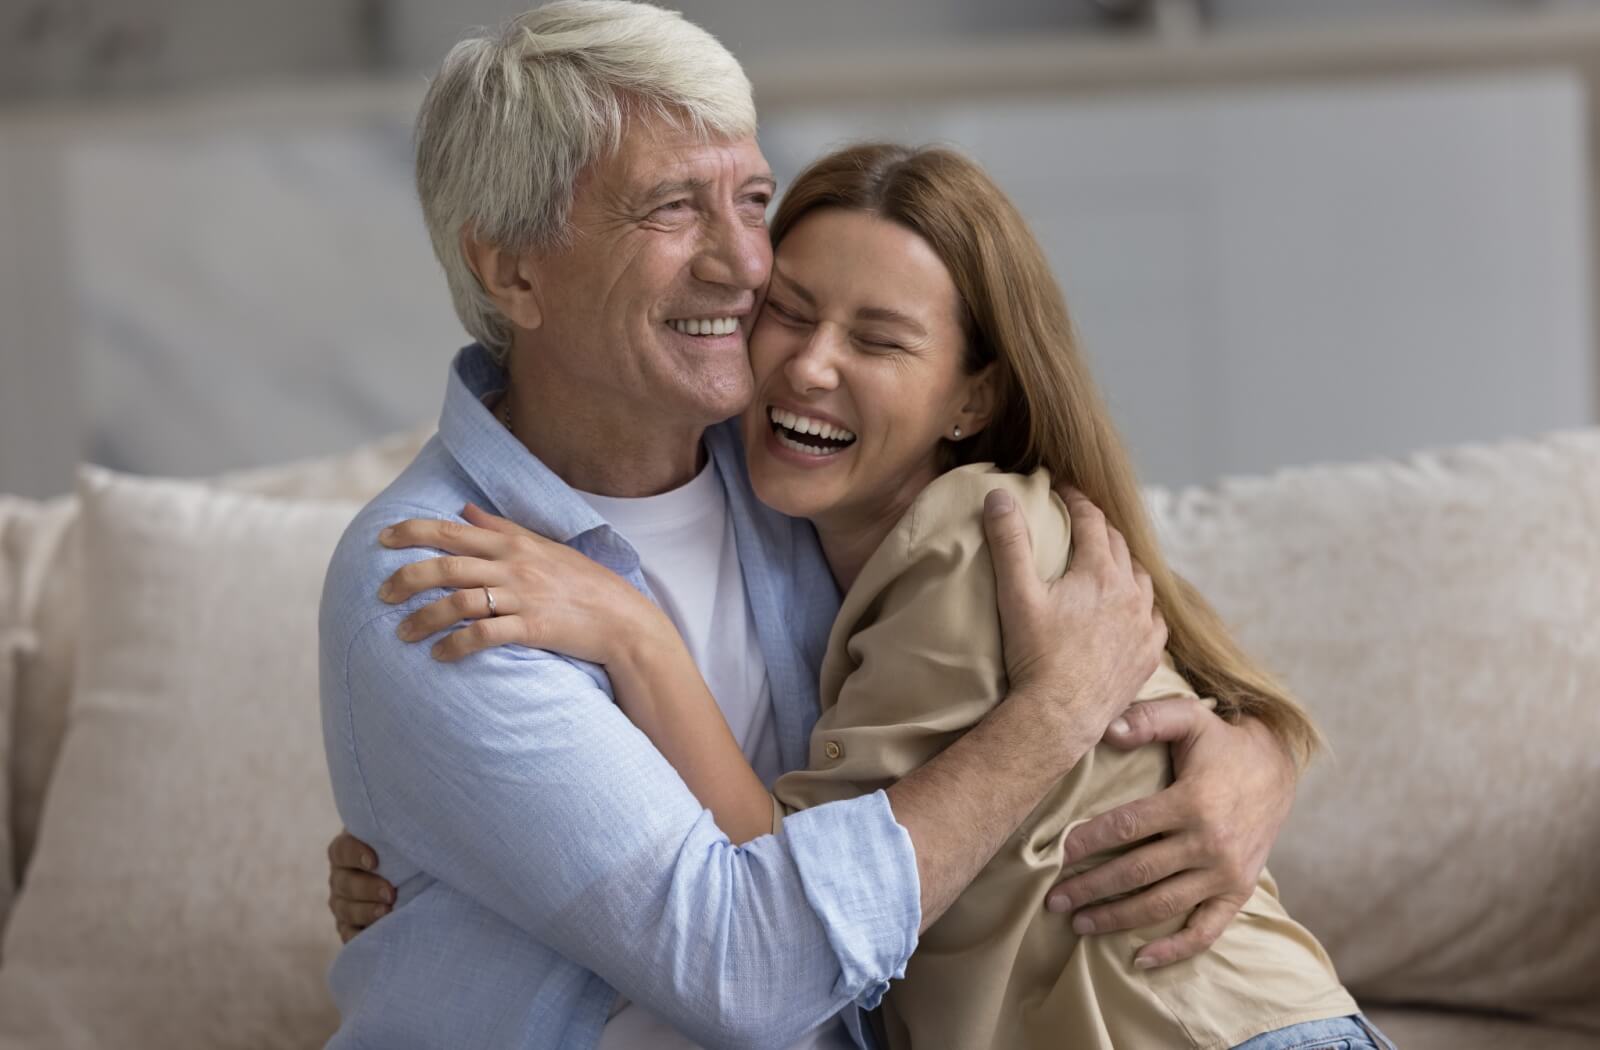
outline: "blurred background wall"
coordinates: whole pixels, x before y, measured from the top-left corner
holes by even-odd
[[[1600,3],[1571,0],[833,0],[683,0],[678,6],[740,55],[758,90],[764,148],[784,181],[824,148],[862,136],[955,143],[985,163],[1028,215],[1056,266],[1091,357],[1148,480],[1175,485],[1309,461],[1398,454],[1423,445],[1496,438],[1597,422],[1600,382],[1593,318],[1594,85],[1600,82]],[[0,490],[38,496],[66,490],[80,457],[143,473],[197,474],[330,452],[435,417],[449,356],[462,343],[409,186],[409,126],[430,69],[464,31],[520,11],[514,0],[277,0],[0,0]]]

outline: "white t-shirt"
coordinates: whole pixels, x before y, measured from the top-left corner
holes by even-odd
[[[770,787],[782,771],[766,669],[745,591],[726,494],[714,465],[709,462],[686,486],[656,496],[633,499],[578,493],[595,511],[632,544],[640,557],[642,574],[657,599],[678,630],[747,759],[763,783]],[[696,1046],[643,1005],[628,1003],[612,1016],[603,1031],[598,1050],[696,1050]],[[796,1044],[791,1050],[846,1050],[855,1046],[839,1020],[830,1020]]]

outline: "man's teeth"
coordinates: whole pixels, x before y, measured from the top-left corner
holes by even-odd
[[[778,407],[770,407],[769,411],[770,419],[781,427],[796,433],[814,435],[835,441],[850,442],[855,440],[856,435],[845,429],[821,420],[801,416]]]
[[[669,325],[682,334],[695,336],[716,335],[731,335],[738,327],[738,319],[734,317],[675,319],[668,321]]]

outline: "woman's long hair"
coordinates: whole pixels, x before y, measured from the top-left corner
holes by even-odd
[[[970,440],[943,443],[946,470],[967,462],[993,462],[1003,471],[1027,474],[1042,466],[1079,488],[1124,535],[1131,553],[1152,577],[1156,601],[1166,620],[1173,662],[1203,696],[1216,697],[1223,715],[1253,714],[1276,731],[1303,765],[1321,744],[1320,735],[1304,709],[1239,647],[1218,615],[1190,584],[1172,571],[1161,554],[1130,460],[1079,348],[1062,295],[1040,247],[1008,198],[974,162],[949,149],[873,143],[853,146],[828,155],[807,168],[785,195],[770,226],[774,245],[812,210],[834,208],[865,212],[902,225],[928,242],[948,270],[962,299],[969,373],[994,364],[995,401],[991,424]]]

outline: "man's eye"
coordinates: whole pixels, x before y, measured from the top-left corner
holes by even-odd
[[[667,202],[653,209],[652,216],[671,217],[681,214],[689,208],[689,201],[681,199]]]

